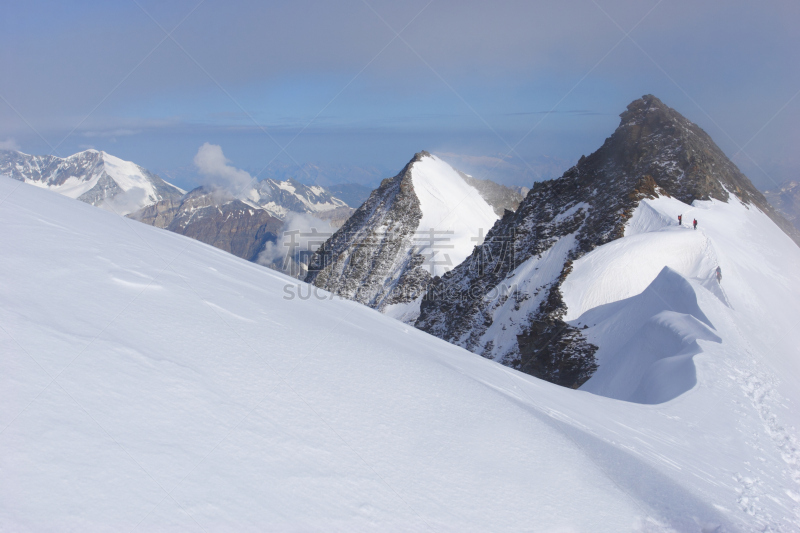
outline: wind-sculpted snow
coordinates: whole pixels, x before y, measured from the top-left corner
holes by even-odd
[[[0,422],[0,529],[12,531],[413,531],[468,532],[567,531],[606,532],[797,531],[800,526],[800,471],[797,452],[800,294],[797,268],[800,252],[777,252],[777,247],[791,242],[762,213],[734,205],[729,217],[714,216],[716,204],[694,208],[720,255],[731,308],[691,280],[696,308],[677,274],[669,273],[655,286],[674,309],[654,316],[679,335],[697,335],[696,387],[666,403],[643,405],[559,387],[494,363],[353,302],[334,298],[288,299],[284,288],[297,281],[177,234],[161,231],[20,182],[0,178]],[[724,341],[702,340],[701,331],[711,331]],[[599,340],[601,368],[605,341]]]
[[[702,351],[697,340],[722,341],[713,331],[713,326],[698,305],[694,289],[686,280],[667,266],[640,295],[596,307],[582,314],[575,322],[578,327],[589,324],[590,328],[585,333],[588,339],[600,347],[597,356],[599,368],[581,389],[613,398],[641,403],[658,403],[670,400],[691,389],[696,383],[695,368],[691,358]]]

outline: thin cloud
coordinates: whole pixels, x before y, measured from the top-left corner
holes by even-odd
[[[208,180],[207,184],[225,191],[237,198],[243,198],[252,188],[253,179],[249,173],[230,165],[230,161],[224,156],[221,146],[206,142],[199,149],[193,160],[194,164],[202,176]]]
[[[12,138],[7,138],[6,140],[0,141],[0,150],[10,150],[19,151],[20,147],[16,141]]]

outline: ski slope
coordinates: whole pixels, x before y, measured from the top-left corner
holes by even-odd
[[[697,386],[668,402],[646,405],[558,387],[496,364],[353,302],[330,298],[323,290],[308,299],[309,286],[190,239],[138,223],[29,185],[0,178],[0,365],[0,531],[415,531],[458,532],[546,531],[573,532],[796,531],[800,526],[800,474],[794,426],[797,422],[797,352],[771,353],[796,343],[796,327],[783,340],[761,337],[762,321],[745,330],[718,297],[689,280],[699,307],[723,342],[699,340]],[[785,300],[797,299],[796,274],[785,272],[794,254],[776,256],[770,275],[784,271],[782,278],[726,292],[734,310],[759,304],[783,281]],[[725,261],[723,283],[761,267],[755,263]],[[775,318],[767,336],[791,320]],[[666,276],[668,285],[685,274],[677,271]],[[716,247],[719,260],[726,260],[726,245]],[[791,300],[773,313],[793,311]],[[714,239],[711,222],[701,226]],[[772,243],[762,240],[765,255]]]

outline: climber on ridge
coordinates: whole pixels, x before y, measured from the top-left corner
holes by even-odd
[[[678,221],[679,225],[682,225],[682,214],[678,215]]]
[[[721,272],[721,268],[718,266],[716,269],[716,277],[718,281],[719,282],[721,283],[722,276]]]
[[[693,229],[695,229],[696,231],[697,225],[698,224],[696,219],[694,219],[693,222]]]

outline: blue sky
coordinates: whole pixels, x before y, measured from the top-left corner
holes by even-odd
[[[800,165],[800,61],[800,6],[797,2],[606,0],[547,2],[408,1],[254,2],[128,0],[95,2],[23,2],[3,4],[0,30],[0,146],[64,156],[92,146],[160,172],[187,168],[203,142],[221,145],[232,164],[256,173],[271,162],[291,166],[308,163],[376,168],[386,176],[396,173],[417,150],[437,151],[475,175],[520,185],[561,172],[582,155],[594,151],[618,124],[618,115],[631,100],[652,92],[705,129],[760,188],[796,177]],[[192,172],[175,174],[183,187],[192,186]]]

